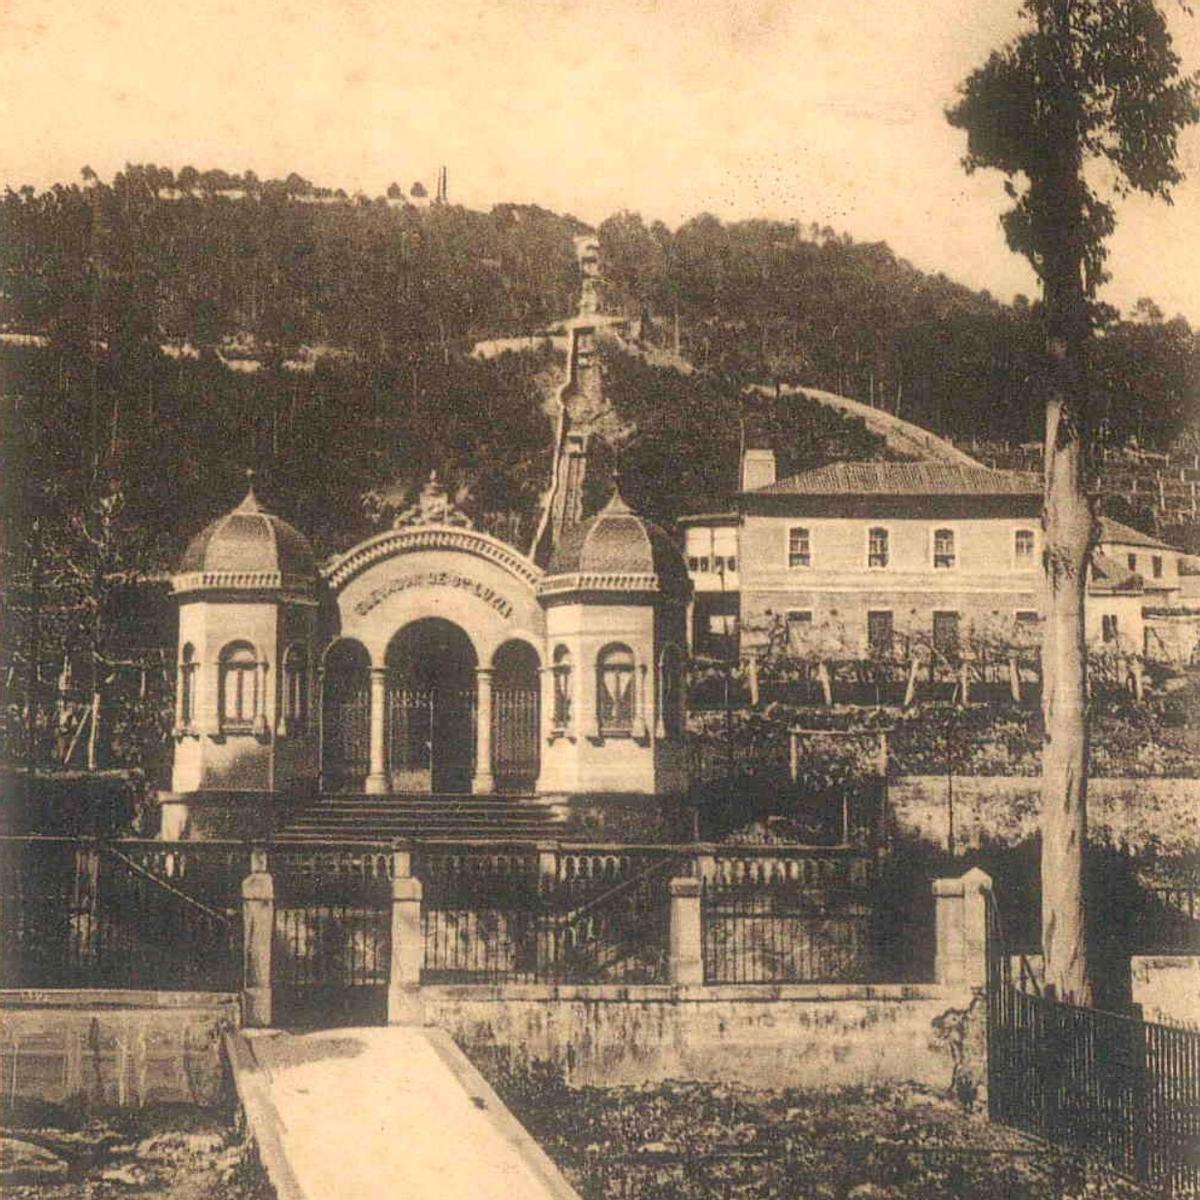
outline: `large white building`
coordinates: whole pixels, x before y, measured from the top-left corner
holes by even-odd
[[[695,591],[688,632],[694,652],[720,658],[754,653],[784,624],[789,642],[837,659],[892,652],[918,639],[945,651],[957,649],[968,636],[1021,642],[1034,635],[1042,616],[1041,484],[1032,476],[955,463],[844,462],[776,480],[774,452],[755,448],[745,453],[736,503],[728,511],[683,517],[684,552]],[[1095,644],[1156,657],[1158,614],[1179,604],[1181,551],[1105,517],[1092,563],[1086,602],[1087,638]]]

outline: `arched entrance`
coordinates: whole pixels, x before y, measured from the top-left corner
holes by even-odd
[[[497,791],[527,792],[535,789],[540,763],[540,662],[537,654],[527,642],[512,639],[500,646],[493,659],[492,698],[492,768]]]
[[[447,792],[471,792],[474,767],[477,657],[469,637],[457,625],[440,618],[424,618],[405,626],[390,640],[386,655],[387,681],[386,688],[387,762],[392,791]]]
[[[344,640],[333,644],[325,658],[322,689],[322,787],[328,790],[360,790],[369,769],[369,706],[370,662],[366,649],[356,641]]]

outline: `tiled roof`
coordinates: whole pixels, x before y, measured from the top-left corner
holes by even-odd
[[[1144,582],[1141,576],[1096,549],[1092,556],[1092,570],[1089,580],[1089,592],[1137,592],[1143,590]]]
[[[1100,543],[1112,543],[1170,550],[1175,548],[1159,539],[1107,517],[1101,517],[1100,522],[1101,529],[1099,539]]]
[[[754,491],[752,495],[966,495],[1002,495],[1041,496],[1041,485],[1037,477],[1029,474],[954,464],[932,463],[847,462],[829,465],[795,475]]]

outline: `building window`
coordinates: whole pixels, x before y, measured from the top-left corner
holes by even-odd
[[[699,571],[699,560],[697,556],[691,555],[687,559],[687,563],[689,572],[694,574]]]
[[[633,653],[625,646],[611,646],[602,651],[598,660],[597,675],[598,679],[597,700],[598,725],[602,734],[619,734],[631,732],[633,727],[635,690]]]
[[[1151,558],[1152,568],[1152,575],[1154,579],[1161,579],[1163,575],[1163,559],[1161,555],[1156,555]]]
[[[307,730],[309,722],[309,673],[307,652],[303,646],[293,645],[286,652],[284,662],[284,717],[290,732],[302,732]]]
[[[959,646],[959,613],[952,611],[934,611],[933,616],[932,638],[934,649],[943,656],[950,657],[957,653]]]
[[[1116,641],[1118,637],[1118,623],[1116,614],[1102,614],[1101,621],[1101,629],[1102,641],[1105,643],[1111,643]]]
[[[253,648],[248,643],[233,643],[222,652],[220,660],[220,726],[223,731],[242,731],[251,730],[259,713],[259,700],[258,689],[259,671]]]
[[[787,647],[789,653],[802,653],[807,647],[813,624],[813,612],[806,610],[793,610],[787,612],[785,620],[786,628]]]
[[[1014,557],[1017,568],[1028,568],[1033,566],[1035,549],[1035,532],[1030,529],[1017,529],[1014,535]]]
[[[868,649],[873,654],[883,656],[891,656],[894,644],[893,612],[882,611],[869,611],[867,615],[867,629]]]
[[[806,527],[794,527],[788,530],[788,566],[792,568],[811,567],[811,549],[810,532]]]
[[[179,671],[180,703],[180,725],[186,729],[192,726],[195,720],[196,683],[198,664],[196,660],[194,647],[189,643],[184,646],[181,656]]]
[[[868,567],[877,569],[886,568],[889,563],[889,534],[887,529],[880,527],[873,527],[868,532]]]
[[[942,528],[934,531],[933,563],[934,569],[952,569],[956,564],[955,541],[955,535],[953,530]]]
[[[1015,622],[1019,625],[1036,625],[1039,620],[1039,613],[1035,610],[1017,610],[1014,615]]]
[[[560,730],[568,728],[571,724],[573,683],[572,678],[572,656],[567,647],[559,645],[555,650],[553,656],[552,670],[554,690],[553,695],[553,728]]]
[[[1134,553],[1129,553],[1127,556],[1128,569],[1133,572],[1137,572],[1137,555]]]

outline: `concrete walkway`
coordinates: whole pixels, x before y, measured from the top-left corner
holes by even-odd
[[[247,1030],[227,1038],[235,1083],[263,1163],[280,1200],[510,1200],[578,1200],[577,1194],[446,1034],[438,1029],[406,1027],[340,1029],[303,1034]]]

